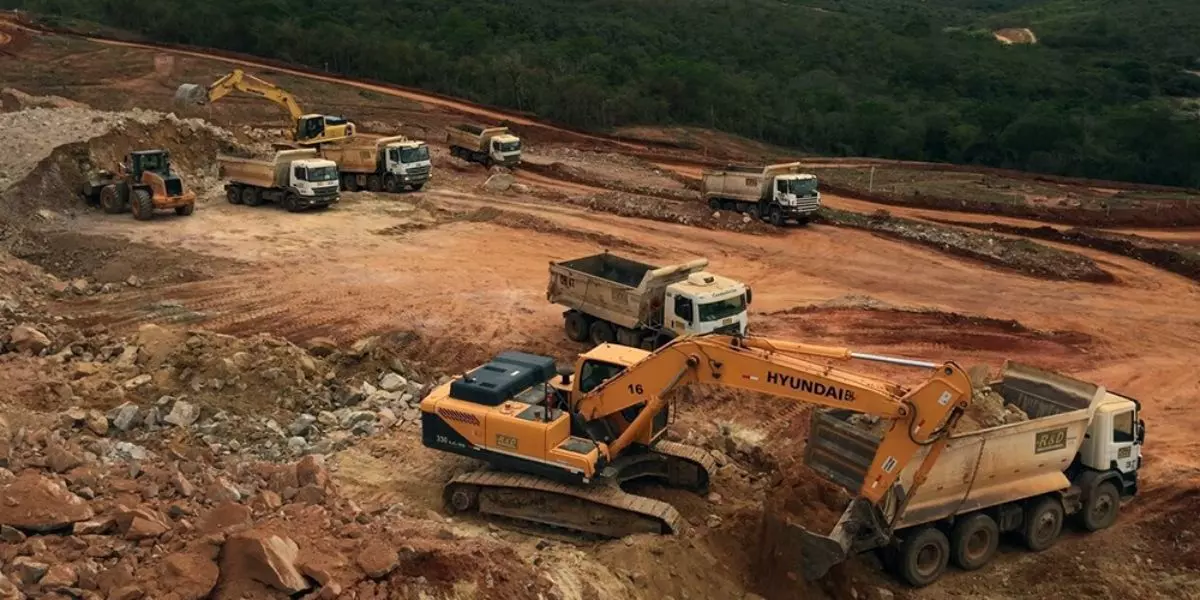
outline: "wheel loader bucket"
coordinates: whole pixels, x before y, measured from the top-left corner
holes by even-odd
[[[175,102],[182,105],[201,105],[206,103],[207,97],[206,88],[199,85],[185,83],[178,87],[174,96]]]

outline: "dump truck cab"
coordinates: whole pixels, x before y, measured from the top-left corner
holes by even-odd
[[[801,173],[793,174],[779,175],[775,177],[772,194],[775,202],[782,206],[791,208],[802,207],[815,203],[819,206],[820,195],[818,191],[818,180],[816,175]]]
[[[488,152],[493,163],[508,166],[516,165],[520,162],[521,154],[521,142],[519,138],[510,134],[504,134],[491,137]]]
[[[1118,486],[1123,496],[1134,495],[1137,487],[1137,474],[1142,462],[1141,448],[1145,438],[1145,426],[1140,417],[1140,402],[1109,391],[1099,406],[1086,432],[1078,454],[1079,468],[1101,474],[1100,480],[1113,480]]]
[[[750,290],[744,283],[704,271],[688,274],[685,280],[668,285],[665,292],[663,317],[666,328],[678,336],[695,334],[722,333],[737,335],[745,334],[748,324],[747,309],[750,298]]]
[[[295,190],[298,195],[307,197],[332,195],[337,193],[339,189],[339,175],[336,163],[330,160],[313,158],[315,159],[303,159],[292,162],[289,178],[289,187]]]
[[[411,140],[388,144],[386,148],[385,169],[387,174],[391,174],[397,178],[400,184],[418,186],[424,184],[429,178],[432,168],[431,158],[428,146],[424,142]]]

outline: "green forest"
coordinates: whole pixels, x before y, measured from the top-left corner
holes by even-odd
[[[621,0],[158,0],[132,7],[122,0],[0,0],[0,6],[116,27],[154,40],[215,47],[291,61],[339,73],[369,77],[518,109],[583,129],[606,130],[628,124],[668,124],[710,127],[817,154],[853,155],[977,164],[1059,174],[1198,187],[1200,183],[1200,1],[1181,0]],[[1029,26],[1038,36],[1038,44],[1007,46],[993,39],[992,29]]]

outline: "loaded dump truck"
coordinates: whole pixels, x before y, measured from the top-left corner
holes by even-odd
[[[447,139],[452,156],[467,161],[479,163],[488,166],[497,165],[514,168],[521,162],[521,141],[505,127],[484,127],[479,125],[461,124],[447,127]]]
[[[1122,500],[1136,495],[1146,427],[1139,417],[1140,404],[1134,399],[1064,375],[1008,361],[998,379],[988,386],[1030,419],[974,431],[952,432],[921,486],[907,499],[893,492],[886,511],[853,500],[829,536],[783,527],[768,552],[801,552],[798,569],[815,578],[849,554],[880,548],[897,576],[918,587],[934,582],[951,563],[964,570],[978,569],[994,558],[1001,533],[1016,532],[1027,548],[1037,552],[1053,546],[1069,516],[1084,531],[1105,530],[1116,521]],[[816,472],[847,489],[858,490],[880,446],[881,434],[851,424],[848,410],[814,411],[805,461]],[[909,490],[918,469],[911,468],[901,472],[900,483]]]
[[[408,189],[419,190],[430,179],[432,168],[428,146],[422,141],[409,139],[404,136],[382,137],[369,136],[360,134],[341,142],[322,145],[320,149],[321,156],[336,163],[339,169],[342,188],[348,191],[356,191],[361,188],[376,192],[384,190],[395,193]]]
[[[751,299],[751,290],[743,283],[703,271],[709,261],[700,259],[677,265],[658,267],[605,253],[550,264],[547,297],[550,302],[567,307],[563,314],[566,334],[573,341],[590,341],[596,344],[611,342],[653,350],[680,335],[717,332],[743,336],[747,330],[747,307]]]
[[[310,208],[325,208],[339,200],[339,183],[337,166],[333,161],[320,158],[316,149],[279,150],[271,160],[259,160],[218,155],[219,176],[230,180],[225,186],[228,201],[232,204],[242,204],[257,206],[265,202],[277,202],[290,212],[298,212]]]
[[[703,173],[702,188],[703,196],[713,210],[733,211],[768,220],[774,225],[783,226],[789,219],[801,224],[807,223],[820,207],[820,196],[817,178],[813,175],[801,172],[801,163],[786,163],[757,168],[730,166],[722,171],[707,171]]]

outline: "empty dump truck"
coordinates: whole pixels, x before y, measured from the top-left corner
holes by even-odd
[[[337,165],[333,161],[319,158],[317,149],[279,150],[271,160],[259,160],[218,155],[219,175],[229,180],[225,187],[228,201],[233,204],[259,205],[265,202],[279,202],[287,211],[298,212],[311,207],[325,208],[339,200],[339,186]]]
[[[677,265],[658,267],[606,253],[551,264],[547,297],[550,302],[567,307],[563,315],[567,336],[574,341],[590,341],[595,344],[614,342],[629,346],[653,349],[680,335],[716,332],[744,335],[747,329],[747,307],[751,298],[751,290],[743,283],[703,271],[709,261],[700,259]]]
[[[420,190],[431,177],[432,168],[428,146],[424,142],[401,136],[382,137],[359,134],[340,142],[321,145],[320,152],[324,158],[334,161],[339,169],[342,188],[348,191],[363,189],[375,192],[384,191],[395,193],[405,190]]]
[[[703,173],[702,192],[711,209],[733,211],[768,220],[776,226],[783,226],[789,219],[804,225],[814,216],[820,206],[820,195],[816,176],[801,172],[801,163],[787,163],[767,166],[762,168],[730,166],[721,171],[707,171]]]
[[[925,480],[909,499],[894,489],[887,516],[861,500],[853,501],[829,536],[805,533],[794,539],[781,538],[782,547],[796,545],[805,556],[802,568],[812,578],[849,554],[878,548],[899,577],[918,587],[936,581],[949,563],[965,570],[979,569],[994,557],[1001,532],[1016,532],[1027,548],[1037,552],[1053,546],[1069,516],[1085,531],[1108,528],[1117,518],[1122,500],[1136,495],[1145,431],[1136,400],[1070,377],[1010,362],[990,387],[1029,416],[1028,420],[975,431],[952,433]],[[849,489],[857,490],[879,445],[880,435],[851,424],[845,411],[817,411],[812,418],[805,463],[826,478]],[[910,489],[915,473],[910,469],[900,475],[903,489]]]
[[[487,127],[469,124],[461,124],[447,127],[447,139],[452,157],[482,164],[486,166],[498,165],[513,168],[521,162],[521,140],[515,136],[505,127]]]

